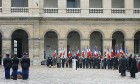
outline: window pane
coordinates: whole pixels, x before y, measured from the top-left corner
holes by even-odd
[[[14,54],[17,54],[17,52],[14,52]]]
[[[11,7],[28,7],[28,0],[11,0]]]
[[[102,8],[102,0],[90,0],[89,3],[90,6],[88,7],[93,8]]]
[[[112,0],[112,8],[124,8],[124,0]]]
[[[134,0],[134,8],[140,8],[140,0]]]
[[[14,44],[14,47],[17,47],[17,44]]]
[[[17,48],[14,48],[14,52],[17,52]]]
[[[44,7],[49,8],[58,8],[58,0],[44,0]]]
[[[0,7],[2,7],[2,0],[0,0]]]
[[[67,8],[80,8],[80,0],[67,0]]]

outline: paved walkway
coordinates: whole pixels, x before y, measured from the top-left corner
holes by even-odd
[[[31,66],[30,69],[30,76],[28,80],[24,80],[20,79],[16,80],[11,80],[13,79],[8,80],[4,79],[4,70],[2,66],[0,66],[0,84],[139,84],[140,82],[140,73],[137,73],[136,75],[136,79],[130,78],[129,72],[125,73],[128,75],[125,77],[121,77],[119,72],[118,74],[118,70],[114,70],[92,69],[82,69],[74,70],[70,68],[49,68],[45,66],[41,66],[42,65],[38,66]]]

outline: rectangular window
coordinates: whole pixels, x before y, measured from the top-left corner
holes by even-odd
[[[112,8],[124,8],[124,0],[112,0]]]
[[[17,54],[17,40],[14,40],[14,54]]]
[[[47,8],[58,8],[58,0],[44,0],[44,7]]]
[[[67,0],[67,8],[80,8],[80,0]]]
[[[0,7],[2,7],[2,0],[0,0]]]
[[[134,8],[140,8],[140,0],[134,0]]]
[[[11,0],[11,7],[28,7],[28,0]]]
[[[89,7],[92,8],[102,8],[102,0],[90,0],[89,3]]]

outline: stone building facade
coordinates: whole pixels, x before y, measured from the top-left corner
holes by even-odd
[[[54,49],[59,53],[63,47],[66,51],[65,56],[69,48],[75,53],[77,48],[79,48],[80,52],[88,47],[92,48],[96,45],[103,55],[105,47],[113,48],[114,51],[117,45],[123,47],[124,52],[127,46],[129,53],[134,53],[139,54],[140,52],[140,0],[0,0],[0,53],[4,58],[6,51],[12,54],[17,54],[20,58],[23,52],[28,52],[33,64],[39,64],[44,58],[44,51],[46,56],[53,53]]]

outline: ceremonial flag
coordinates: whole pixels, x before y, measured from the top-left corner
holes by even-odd
[[[95,45],[94,50],[94,56],[98,56],[97,47]]]
[[[62,51],[62,48],[60,48],[60,53],[59,54],[61,58],[63,53]]]
[[[126,52],[125,50],[126,56],[128,56],[128,50],[126,46]]]
[[[70,48],[67,56],[70,57],[72,56],[72,52]]]
[[[56,57],[56,49],[53,54],[53,57]]]

